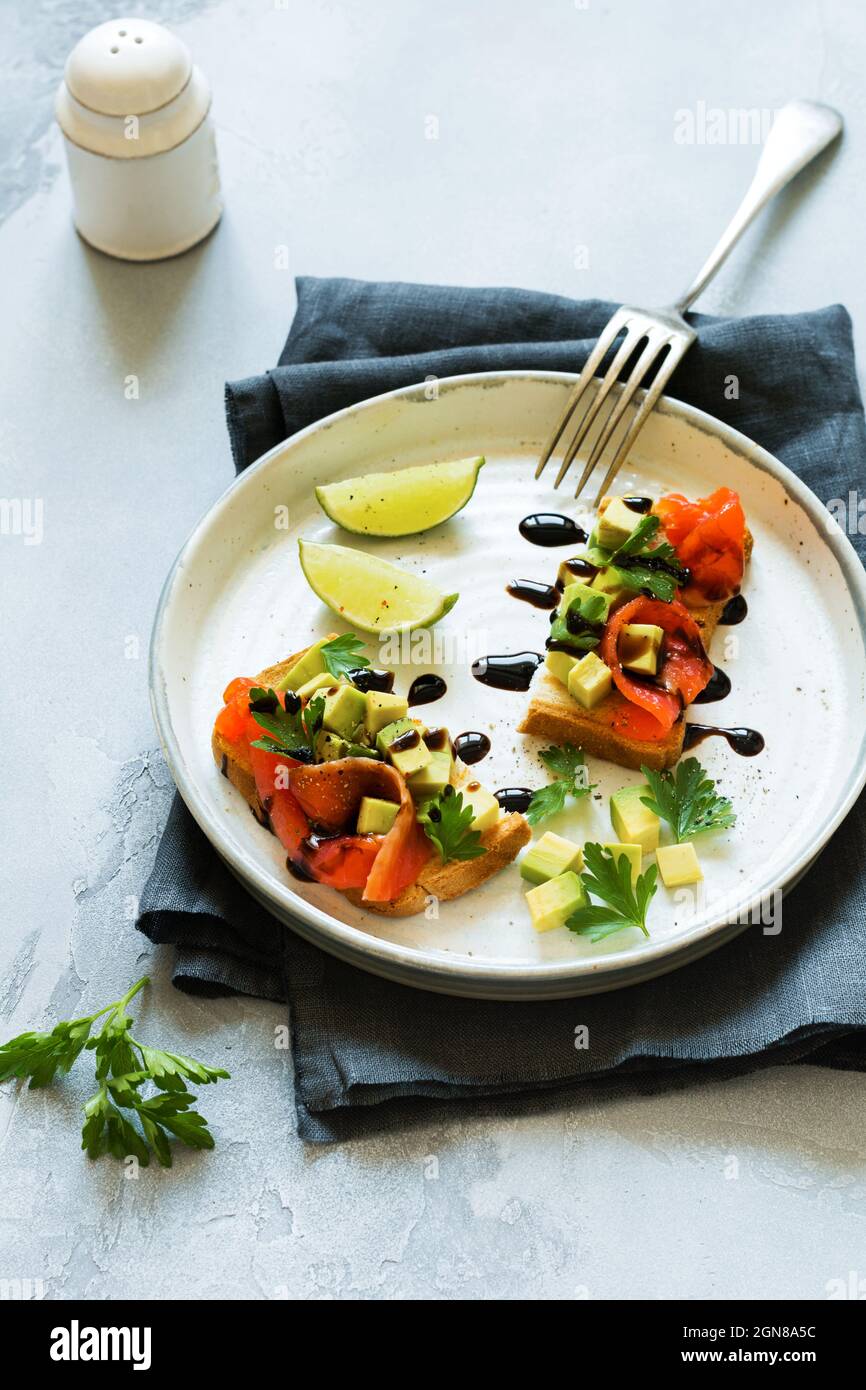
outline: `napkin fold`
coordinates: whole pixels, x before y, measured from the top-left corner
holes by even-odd
[[[705,959],[659,979],[611,994],[537,1004],[499,1004],[446,998],[382,981],[338,962],[276,923],[231,877],[177,796],[142,898],[138,926],[151,940],[175,945],[174,981],[180,989],[207,994],[239,992],[289,1003],[299,1135],[308,1141],[331,1142],[428,1112],[431,1101],[462,1101],[510,1112],[622,1094],[637,1094],[799,1061],[859,1070],[866,1067],[866,794],[800,884],[785,897],[782,932],[771,936],[754,927]],[[615,306],[514,289],[478,289],[304,278],[297,282],[298,308],[277,367],[226,387],[226,411],[233,455],[238,472],[290,434],[339,408],[426,377],[513,367],[577,371]],[[840,305],[813,312],[735,320],[693,315],[700,336],[672,381],[672,393],[734,426],[779,456],[825,503],[862,490],[866,437],[849,317]],[[866,536],[850,536],[862,561]]]

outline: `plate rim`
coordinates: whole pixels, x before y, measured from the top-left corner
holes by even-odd
[[[388,941],[342,921],[301,897],[289,884],[283,884],[221,831],[221,824],[198,793],[173,727],[160,655],[160,645],[176,583],[202,532],[233,495],[289,448],[333,425],[390,401],[424,395],[428,384],[423,381],[398,387],[347,406],[317,420],[272,447],[228,483],[193,526],[169,570],[161,590],[151,631],[148,677],[151,708],[159,742],[176,787],[190,813],[217,853],[241,882],[256,885],[256,897],[282,925],[295,930],[294,916],[302,920],[305,930],[298,933],[338,957],[365,969],[363,958],[370,958],[370,972],[423,988],[425,976],[432,990],[466,996],[475,985],[479,998],[491,998],[491,988],[504,989],[511,998],[567,997],[637,984],[697,959],[694,947],[709,942],[701,956],[714,948],[714,938],[730,932],[731,922],[721,921],[679,941],[652,942],[629,966],[627,950],[593,960],[487,965],[433,955],[424,949]],[[840,567],[853,602],[866,652],[866,572],[851,542],[814,493],[788,466],[746,435],[699,408],[664,394],[654,408],[661,413],[681,418],[701,432],[719,440],[757,468],[775,478],[821,532]],[[866,782],[866,735],[842,798],[779,889],[783,892],[820,853],[851,810]],[[578,373],[536,369],[511,369],[452,375],[437,380],[438,396],[465,388],[490,386],[512,380],[570,385],[577,381]],[[751,915],[766,895],[760,894],[738,909],[738,916]],[[471,989],[448,990],[459,981]]]

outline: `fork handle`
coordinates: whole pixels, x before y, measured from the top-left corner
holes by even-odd
[[[844,123],[838,113],[828,106],[796,99],[788,103],[779,111],[766,139],[754,177],[736,213],[695,279],[674,307],[683,314],[701,293],[727,258],[743,233],[766,204],[841,132]]]

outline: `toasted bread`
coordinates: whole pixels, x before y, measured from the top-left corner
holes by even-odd
[[[522,814],[510,813],[501,816],[494,826],[482,834],[481,841],[487,852],[473,860],[441,863],[435,852],[415,883],[409,887],[392,903],[363,902],[360,890],[345,890],[345,896],[353,902],[381,915],[394,916],[414,915],[423,911],[431,898],[444,900],[458,897],[483,883],[512,861],[520,850],[531,838],[530,826]],[[213,756],[221,772],[244,797],[260,824],[269,828],[269,819],[257,792],[252,768],[245,750],[230,744],[215,728],[212,737]],[[276,687],[292,665],[304,655],[306,647],[261,672],[255,680],[263,687]],[[454,780],[458,785],[469,776],[468,769],[457,759]]]
[[[569,695],[565,686],[542,667],[539,671],[527,711],[517,728],[518,732],[547,738],[559,743],[570,742],[582,747],[585,752],[625,767],[639,769],[642,764],[656,771],[673,766],[681,757],[686,729],[685,717],[678,719],[663,740],[652,742],[637,740],[618,733],[591,711],[586,711]],[[725,607],[722,601],[702,606],[689,606],[689,610],[701,631],[704,646],[708,649]],[[604,702],[606,716],[618,706],[626,708],[629,702],[615,689]],[[744,548],[746,564],[752,555],[753,541],[751,533],[746,530]]]

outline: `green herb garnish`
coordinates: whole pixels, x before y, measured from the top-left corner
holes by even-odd
[[[363,652],[363,642],[354,633],[347,633],[330,640],[321,647],[320,653],[329,673],[337,679],[351,671],[370,666],[370,660]]]
[[[614,551],[598,546],[593,535],[585,558],[599,568],[613,568],[616,572],[616,578],[622,586],[638,592],[647,592],[661,601],[671,602],[678,587],[687,581],[688,573],[681,563],[674,548],[665,540],[655,541],[661,524],[659,516],[648,514],[641,518],[623,544]]]
[[[716,794],[714,784],[696,758],[687,758],[679,763],[675,771],[667,770],[660,773],[642,766],[641,770],[650,787],[651,795],[641,797],[642,803],[670,825],[677,843],[712,830],[733,828],[737,820],[730,801]]]
[[[543,763],[555,775],[556,780],[535,792],[526,813],[527,820],[533,825],[563,810],[566,806],[568,797],[580,798],[589,794],[596,784],[589,783],[583,750],[567,742],[562,748],[551,746],[541,751],[539,755]]]
[[[473,812],[471,805],[464,805],[462,795],[453,785],[447,784],[441,792],[424,804],[423,810],[419,810],[418,819],[428,837],[438,849],[443,861],[476,859],[488,851],[481,843],[481,833],[472,829]]]
[[[67,1074],[83,1049],[95,1052],[97,1091],[85,1104],[81,1146],[93,1159],[107,1152],[122,1160],[134,1155],[142,1166],[148,1166],[152,1151],[164,1168],[172,1165],[171,1137],[194,1149],[213,1149],[214,1141],[203,1116],[190,1108],[197,1098],[187,1090],[186,1080],[202,1086],[230,1077],[228,1071],[207,1066],[191,1058],[147,1047],[134,1039],[129,1031],[133,1021],[125,1011],[132,997],[150,981],[144,976],[119,1000],[89,1016],[58,1023],[50,1033],[26,1032],[0,1046],[0,1081],[29,1078],[31,1090],[48,1086],[59,1072]],[[94,1022],[105,1016],[100,1032],[90,1036]],[[141,1088],[150,1082],[157,1093],[144,1097]]]
[[[321,695],[315,695],[306,706],[295,710],[284,708],[274,690],[254,687],[250,691],[249,709],[254,715],[257,723],[267,731],[266,735],[252,742],[252,746],[273,753],[290,756],[299,750],[314,751],[314,739],[321,727],[326,699]]]
[[[571,931],[588,937],[591,942],[596,942],[628,927],[637,927],[647,938],[646,915],[649,904],[656,891],[658,870],[653,864],[632,884],[631,865],[626,855],[617,856],[597,843],[589,843],[584,846],[585,871],[580,876],[587,893],[602,901],[577,909],[564,923]]]

